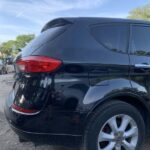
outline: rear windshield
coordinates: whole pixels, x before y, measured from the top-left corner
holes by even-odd
[[[22,55],[24,56],[28,56],[30,55],[39,48],[43,45],[46,44],[46,43],[51,41],[57,37],[61,34],[66,30],[66,27],[65,26],[61,27],[63,26],[59,27],[57,27],[51,28],[43,32],[29,43],[22,49]]]

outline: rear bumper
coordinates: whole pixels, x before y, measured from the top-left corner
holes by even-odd
[[[76,145],[82,141],[82,134],[80,134],[79,130],[81,130],[81,126],[78,124],[73,124],[73,122],[70,122],[69,118],[66,118],[65,114],[66,115],[72,119],[72,115],[73,117],[75,115],[70,112],[69,111],[69,115],[65,112],[66,113],[59,112],[55,112],[51,113],[47,110],[42,111],[38,114],[31,116],[25,116],[27,115],[17,113],[12,110],[11,105],[13,102],[13,98],[12,93],[11,93],[6,101],[5,107],[4,110],[7,120],[13,130],[23,139],[24,139],[42,144],[48,144],[67,145],[71,145],[69,146],[76,144]]]
[[[33,141],[31,142],[37,143],[43,145],[43,144],[58,145],[77,146],[80,145],[82,141],[82,136],[78,135],[61,134],[45,133],[36,133],[28,132],[21,130],[17,128],[11,124],[9,122],[10,126],[13,130],[19,137],[28,141]]]

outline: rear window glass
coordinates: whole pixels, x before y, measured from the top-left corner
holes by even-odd
[[[46,43],[51,41],[56,38],[56,37],[64,32],[66,28],[64,27],[53,27],[55,28],[51,28],[43,32],[29,43],[22,49],[22,54],[23,56],[27,56],[31,54],[40,47]]]
[[[127,51],[128,41],[129,34],[128,25],[124,24],[104,24],[106,25],[101,25],[93,27],[92,30],[92,34],[96,39],[99,43],[108,49],[112,50],[113,51],[124,53],[128,52]]]

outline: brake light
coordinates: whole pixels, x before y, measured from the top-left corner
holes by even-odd
[[[28,56],[30,57],[25,57],[18,60],[16,63],[20,71],[25,72],[37,73],[38,72],[50,72],[54,71],[60,67],[62,63],[60,60],[55,59],[44,56]]]

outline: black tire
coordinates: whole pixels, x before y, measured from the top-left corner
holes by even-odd
[[[1,71],[1,75],[5,74],[5,72],[4,67]]]
[[[85,132],[83,144],[83,149],[86,150],[98,150],[98,140],[97,142],[98,136],[100,131],[103,126],[107,121],[108,120],[114,116],[121,114],[124,114],[130,116],[136,123],[139,131],[138,136],[138,143],[135,149],[136,150],[140,150],[141,146],[145,136],[145,126],[144,121],[141,115],[137,109],[131,105],[127,103],[120,101],[113,101],[108,103],[107,103],[98,108],[91,116],[88,122]]]
[[[8,74],[7,70],[5,70],[5,74]]]
[[[7,71],[5,67],[2,72],[4,73],[2,74],[7,74]]]

